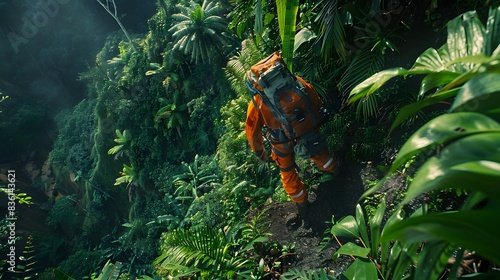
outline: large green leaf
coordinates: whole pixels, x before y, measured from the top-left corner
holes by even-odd
[[[360,279],[377,279],[377,271],[374,263],[372,263],[369,259],[359,258],[355,260],[343,274],[347,277],[347,279],[353,280]]]
[[[483,53],[484,39],[484,28],[478,17],[477,13],[474,11],[469,11],[452,20],[448,24],[448,34],[447,43],[450,56],[450,61],[461,57]],[[471,64],[456,64],[452,67],[458,72],[462,73],[473,68]]]
[[[391,127],[391,131],[401,124],[409,117],[426,107],[457,95],[463,83],[467,82],[464,86],[469,87],[473,86],[470,81],[486,75],[495,75],[499,70],[497,66],[498,62],[498,58],[493,57],[488,57],[483,54],[462,57],[449,62],[449,65],[460,63],[475,63],[476,68],[468,72],[460,74],[455,72],[443,71],[429,74],[423,79],[419,94],[421,96],[426,92],[438,86],[446,85],[435,93],[418,102],[404,106],[398,114]],[[486,88],[477,87],[472,91],[477,97],[484,95],[480,92]],[[486,107],[495,105],[498,97],[495,95]],[[495,88],[497,83],[488,86],[489,89]],[[480,101],[472,100],[473,105]],[[470,106],[468,108],[474,109],[478,106]],[[490,117],[494,111],[490,110]],[[464,110],[467,111],[481,111],[475,110]],[[412,69],[408,72],[412,73]]]
[[[311,40],[316,38],[317,36],[312,30],[306,27],[305,27],[301,29],[300,30],[295,36],[294,48],[294,52],[303,44],[310,41]]]
[[[500,180],[500,131],[493,133],[484,133],[468,136],[455,141],[444,148],[441,152],[440,156],[431,158],[419,169],[412,182],[402,203],[407,203],[421,194],[429,191],[447,188],[462,188],[474,191],[484,192],[491,199],[500,201],[500,188],[498,184]]]
[[[292,70],[294,45],[296,26],[296,21],[298,10],[299,4],[299,0],[276,0],[278,16],[278,20],[280,32],[282,43],[282,56],[288,67],[291,72]]]
[[[484,160],[481,160],[477,161],[472,161],[461,164],[458,164],[450,168],[451,170],[455,170],[459,171],[468,172],[495,177],[500,177],[500,164],[499,162]]]
[[[500,7],[490,9],[486,29],[485,52],[488,55],[493,55],[493,52],[499,48],[500,44],[500,19]]]
[[[352,238],[360,238],[359,233],[358,226],[356,220],[353,216],[346,216],[337,223],[331,227],[331,234],[335,236],[347,237]]]
[[[387,259],[388,261],[389,253],[389,247],[390,243],[388,242],[381,242],[381,259],[380,257],[382,268],[382,272],[384,275],[386,270],[392,270],[392,268],[388,266]],[[398,221],[403,220],[404,214],[403,208],[399,208],[390,216],[382,230],[382,234],[385,229],[385,228],[394,223]],[[394,244],[393,247],[395,246],[399,246],[399,244]]]
[[[452,105],[450,110],[455,112],[464,111],[471,111],[485,113],[489,112],[500,107],[500,74],[494,73],[489,73],[474,78],[470,80],[462,86],[455,100]]]
[[[255,14],[255,18],[254,29],[255,34],[261,35],[263,31],[263,25],[264,27],[263,20],[263,15],[262,10],[264,3],[265,5],[264,1],[260,0],[257,0],[255,6],[254,10]],[[261,36],[256,36],[256,38],[259,38]]]
[[[435,94],[431,95],[420,101],[402,107],[391,126],[390,132],[392,132],[395,128],[401,124],[409,117],[415,114],[424,108],[437,103],[443,100],[450,98],[458,93],[459,89],[455,88],[450,90],[442,91]]]
[[[430,96],[423,100],[406,106],[402,108],[392,125],[391,130],[402,123],[406,118],[423,108],[453,96],[453,95],[458,94],[452,106],[451,111],[465,111],[486,112],[490,113],[489,116],[496,117],[495,109],[497,109],[500,102],[500,74],[490,72],[473,78],[463,85],[460,89],[456,88],[448,91],[442,91]],[[473,61],[478,59],[483,60],[479,56],[474,57],[466,57]],[[495,59],[487,58],[486,63],[492,63]],[[490,71],[494,71],[494,69],[490,69]]]
[[[394,242],[381,239],[381,244],[392,244],[388,261],[382,263],[382,270],[384,271],[385,279],[403,279],[403,277],[407,272],[409,267],[410,267],[416,263],[417,251],[420,250],[420,244],[416,243]],[[401,210],[395,212],[387,222],[382,232],[382,236],[391,225],[396,224],[403,219],[404,214]],[[411,217],[421,216],[427,212],[427,207],[422,206],[413,213]]]
[[[428,91],[437,87],[448,83],[452,81],[457,78],[460,74],[458,73],[445,70],[446,71],[442,71],[435,73],[431,73],[424,77],[423,81],[422,79],[419,95],[422,96]]]
[[[356,217],[358,232],[360,236],[361,240],[361,241],[365,247],[371,247],[371,243],[369,238],[368,237],[368,233],[367,228],[366,221],[363,209],[360,204],[357,204],[356,209]]]
[[[381,238],[386,241],[395,240],[400,240],[404,242],[421,242],[433,240],[443,240],[474,251],[488,260],[498,263],[500,262],[500,230],[497,221],[500,214],[498,211],[475,210],[470,211],[450,212],[434,214],[429,214],[404,220],[388,227]]]
[[[446,66],[446,62],[450,61],[447,45],[443,45],[439,50],[433,49],[435,48],[430,48],[423,52],[416,60],[414,64],[410,70],[412,74],[427,74],[439,72],[448,70]],[[454,72],[453,69],[449,69],[449,71]]]
[[[439,95],[439,97],[427,100],[413,107],[407,108],[399,114],[396,120],[393,124],[391,130],[402,123],[407,117],[415,113],[416,111],[434,103],[431,101],[440,101],[440,97],[447,96],[441,92],[452,93],[448,91],[462,85],[469,79],[485,71],[491,71],[487,68],[497,64],[490,64],[485,67],[479,67],[483,63],[487,63],[490,58],[482,52],[484,52],[486,42],[485,29],[477,16],[476,12],[472,11],[455,18],[448,23],[448,34],[447,43],[438,49],[430,48],[423,52],[417,59],[412,67],[408,70],[401,68],[388,69],[375,74],[358,85],[350,92],[349,99],[350,103],[363,100],[372,94],[389,80],[397,76],[418,75],[425,75],[419,91],[420,96],[431,90],[440,86],[445,86],[435,93]],[[490,27],[496,26],[491,19]]]
[[[377,73],[373,75],[355,87],[351,92],[349,96],[349,102],[352,103],[361,99],[361,98],[365,98],[369,95],[372,94],[382,86],[389,80],[397,76],[407,74],[409,70],[399,67],[397,68],[393,68],[384,70]]]
[[[335,252],[333,256],[333,260],[335,261],[338,259],[339,255],[349,255],[357,257],[367,257],[370,251],[370,248],[365,248],[355,244],[351,242],[348,242],[343,245]]]
[[[450,246],[448,242],[444,241],[431,241],[425,243],[423,250],[419,253],[418,258],[418,262],[415,274],[424,279],[439,279],[442,275],[446,266],[456,246]]]
[[[119,261],[114,264],[110,263],[109,259],[103,268],[101,274],[95,279],[98,280],[111,280],[118,279],[120,274],[120,271],[123,265]]]
[[[379,239],[381,230],[381,226],[382,222],[385,212],[386,208],[386,204],[385,199],[382,199],[378,208],[374,216],[370,219],[370,223],[371,245],[371,253],[372,257],[377,258],[378,254],[379,246]]]
[[[500,124],[483,114],[471,112],[461,112],[459,113],[446,114],[437,117],[427,123],[415,132],[405,143],[399,152],[386,177],[380,181],[377,185],[367,190],[361,197],[365,197],[378,191],[389,177],[396,170],[402,165],[410,160],[416,155],[420,153],[422,157],[430,157],[431,154],[424,155],[422,151],[455,139],[478,133],[492,132],[496,132],[500,131]]]
[[[499,131],[500,124],[488,117],[479,113],[467,112],[447,114],[436,117],[427,123],[419,129],[408,139],[399,152],[389,172],[393,172],[403,164],[409,160],[415,155],[424,149],[435,146],[457,138],[476,133],[492,131]]]

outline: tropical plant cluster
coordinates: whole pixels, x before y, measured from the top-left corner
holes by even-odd
[[[74,108],[60,112],[55,118],[58,134],[49,158],[55,181],[39,183],[39,187],[54,194],[45,206],[46,222],[56,233],[49,237],[34,234],[27,244],[27,255],[48,260],[46,268],[36,267],[36,260],[19,269],[18,278],[38,274],[38,279],[396,279],[457,279],[463,258],[469,253],[477,254],[487,264],[468,276],[498,277],[500,233],[495,221],[499,215],[500,149],[500,67],[500,10],[498,1],[472,7],[464,1],[457,1],[452,10],[440,1],[333,1],[319,0],[299,1],[243,0],[215,1],[157,0],[157,11],[148,21],[148,34],[111,33],[95,60],[95,65],[78,77],[86,86],[86,96]],[[301,271],[293,269],[294,245],[270,242],[265,211],[258,207],[268,201],[288,200],[281,192],[279,173],[274,164],[259,162],[248,148],[244,131],[246,112],[250,97],[242,77],[251,65],[275,50],[281,50],[292,70],[313,83],[334,115],[322,128],[329,147],[345,165],[372,159],[389,166],[387,173],[362,195],[353,216],[335,217],[326,237],[341,243],[338,237],[349,239],[331,256],[336,261],[340,255],[349,255],[352,261],[347,270],[332,274],[325,270]],[[400,189],[402,199],[389,205],[381,192],[385,182],[399,172],[410,177]],[[454,209],[444,210],[435,197],[442,193],[455,199],[455,193],[463,193],[466,201]],[[35,119],[46,112],[36,109],[19,118],[19,122]],[[366,210],[374,197],[381,198],[372,212]],[[413,203],[424,196],[431,201],[415,208]],[[398,150],[396,158],[384,157],[387,150]],[[413,46],[423,32],[428,39]],[[410,165],[417,171],[405,173]]]

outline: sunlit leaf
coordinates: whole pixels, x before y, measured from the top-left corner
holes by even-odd
[[[499,211],[475,210],[469,211],[449,212],[433,214],[429,214],[404,220],[393,225],[387,229],[381,239],[387,241],[396,239],[406,242],[421,242],[433,240],[444,240],[474,251],[486,259],[496,263],[500,262],[500,256],[498,253],[500,249],[500,228],[497,223],[492,222],[498,220]],[[475,236],[481,238],[472,238]]]
[[[439,157],[434,157],[430,159],[419,169],[407,191],[407,193],[402,203],[407,203],[421,194],[427,192],[451,187],[456,188],[462,188],[474,191],[478,191],[486,193],[490,199],[500,200],[500,189],[498,185],[500,178],[499,166],[500,158],[500,131],[496,133],[482,133],[462,138],[450,144],[443,149]]]
[[[430,121],[415,132],[405,143],[398,154],[386,177],[380,181],[377,185],[367,190],[361,197],[365,197],[378,191],[383,185],[383,184],[392,174],[396,170],[402,165],[407,162],[415,156],[420,153],[422,157],[429,157],[433,155],[433,150],[429,149],[449,141],[477,133],[496,132],[500,131],[500,125],[492,119],[480,113],[465,112],[456,113],[441,115]],[[426,155],[422,153],[426,150],[431,151]]]
[[[368,260],[363,258],[359,258],[354,261],[344,273],[344,274],[347,278],[348,279],[352,280],[359,279],[378,279],[377,276],[377,271],[375,265],[375,264]]]
[[[373,93],[377,90],[389,80],[397,76],[406,74],[409,71],[405,69],[400,67],[398,68],[393,68],[381,71],[373,75],[355,87],[351,92],[349,96],[349,102],[354,102],[369,95]]]
[[[351,242],[348,242],[344,244],[335,252],[333,257],[335,261],[338,259],[339,255],[351,255],[357,257],[367,257],[370,251],[370,248],[365,248],[355,244]]]
[[[443,71],[435,73],[431,73],[424,77],[421,84],[419,94],[421,96],[425,94],[428,91],[437,87],[448,83],[452,81],[460,75],[459,73],[448,71]]]
[[[458,164],[450,168],[450,170],[454,170],[474,173],[477,174],[482,174],[497,177],[500,179],[500,163],[498,162],[491,161],[485,160],[478,160],[480,161],[475,161],[467,162],[462,164]]]
[[[452,105],[450,110],[455,112],[464,111],[472,111],[485,113],[494,109],[497,109],[500,103],[500,74],[485,74],[472,79],[462,86],[455,100]]]
[[[295,36],[294,48],[294,52],[303,44],[317,37],[315,33],[308,28],[302,28]]]
[[[498,131],[500,126],[497,122],[486,116],[478,113],[466,112],[461,113],[447,114],[439,116],[430,121],[420,128],[408,139],[399,152],[393,164],[390,169],[389,173],[393,172],[412,157],[425,148],[437,145],[454,139],[460,137],[475,133],[493,131]]]
[[[359,233],[358,226],[356,220],[353,216],[347,216],[340,220],[339,222],[332,226],[330,233],[335,236],[345,237],[360,238]]]
[[[425,74],[434,73],[447,70],[445,63],[449,60],[449,56],[447,47],[445,45],[438,50],[430,48],[425,51],[419,56],[410,70],[412,74]]]
[[[115,146],[109,149],[108,151],[108,155],[116,154],[117,153],[123,149],[124,145],[118,145],[116,146]]]
[[[296,21],[298,10],[299,4],[299,0],[276,0],[277,9],[278,15],[278,20],[280,32],[282,43],[282,56],[290,71],[292,71],[293,67],[293,56],[296,25]]]

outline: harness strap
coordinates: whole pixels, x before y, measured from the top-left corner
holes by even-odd
[[[298,169],[298,167],[296,163],[295,163],[289,167],[285,168],[279,167],[280,171],[284,172],[288,172],[293,170],[294,169]]]
[[[285,153],[278,150],[273,147],[272,150],[276,155],[282,157],[286,157],[292,155],[292,153]]]

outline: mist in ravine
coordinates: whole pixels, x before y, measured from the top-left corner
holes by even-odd
[[[0,162],[21,160],[29,151],[51,142],[53,123],[53,118],[60,110],[73,107],[88,94],[84,82],[78,80],[79,75],[94,66],[96,54],[100,51],[108,35],[123,33],[116,22],[96,0],[9,0],[0,2],[0,94],[10,97],[1,105],[0,124],[0,131],[2,135],[0,151]],[[117,1],[117,13],[130,35],[143,34],[147,32],[147,21],[155,12],[155,1],[142,1],[139,6],[136,1]]]

